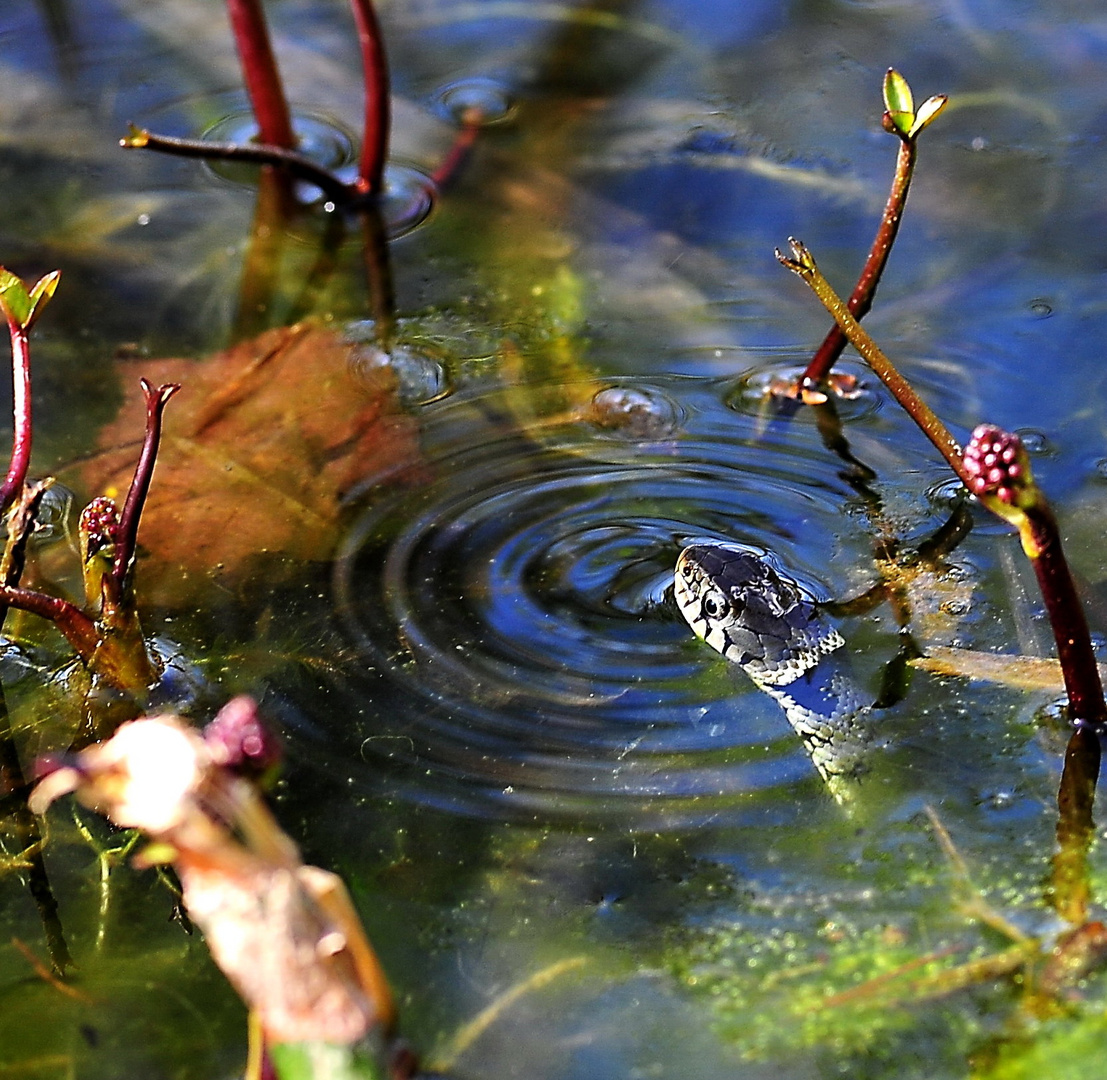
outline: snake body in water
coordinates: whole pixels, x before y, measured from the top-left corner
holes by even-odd
[[[755,685],[779,703],[834,797],[840,800],[849,797],[850,781],[862,771],[871,733],[867,722],[869,707],[840,659],[844,639],[822,612],[814,596],[775,565],[767,554],[740,545],[704,540],[684,548],[676,565],[674,594],[678,607],[696,635],[743,669]]]

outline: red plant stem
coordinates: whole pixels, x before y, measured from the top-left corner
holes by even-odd
[[[291,116],[273,53],[263,10],[259,0],[227,0],[228,14],[243,72],[244,79],[262,142],[290,150],[298,144],[291,123]]]
[[[791,239],[792,258],[777,252],[779,261],[806,282],[846,335],[849,341],[870,366],[941,454],[960,479],[968,486],[969,477],[964,468],[960,447],[946,427],[919,396],[848,310],[847,306],[837,295],[821,273],[807,248],[799,240]]]
[[[32,446],[31,391],[28,330],[10,317],[8,321],[13,359],[13,447],[7,475],[0,488],[0,513],[7,511],[22,492],[29,466]]]
[[[180,156],[216,160],[225,160],[280,167],[297,177],[315,185],[329,198],[338,203],[347,204],[362,197],[353,185],[346,184],[332,173],[304,155],[281,147],[257,144],[243,144],[187,139],[161,135],[140,129],[132,129],[132,133],[119,141],[124,149],[149,149]]]
[[[1107,707],[1084,613],[1064,556],[1056,522],[1043,497],[1030,506],[1022,507],[1032,535],[1033,551],[1027,550],[1036,573],[1055,638],[1069,699],[1070,716],[1075,723],[1107,727]],[[808,284],[856,348],[969,489],[973,478],[965,467],[961,450],[951,434],[850,313],[823,277],[809,251],[799,241],[791,240],[792,259],[778,253],[779,260]]]
[[[371,0],[351,0],[361,53],[365,88],[364,127],[358,179],[355,186],[360,194],[377,198],[383,191],[383,176],[390,138],[391,110],[389,74],[381,29]]]
[[[440,191],[452,183],[466,162],[482,128],[484,115],[479,109],[473,108],[465,111],[461,119],[461,125],[449,150],[431,176],[431,181]]]
[[[0,603],[50,620],[66,638],[86,664],[91,661],[101,640],[101,636],[93,620],[69,601],[24,588],[0,583]]]
[[[176,384],[167,384],[154,388],[143,378],[141,384],[146,402],[146,426],[142,449],[120,517],[116,550],[110,575],[115,593],[113,599],[118,600],[123,594],[127,575],[133,563],[139,522],[152,477],[160,441],[164,408],[168,401],[181,388]]]
[[[1044,499],[1039,499],[1034,506],[1025,510],[1037,552],[1031,559],[1054,634],[1069,703],[1070,719],[1077,724],[1101,728],[1107,725],[1107,714],[1102,683],[1084,611],[1065,558],[1055,518]]]
[[[878,229],[862,272],[847,302],[848,311],[859,321],[871,308],[875,293],[899,229],[916,161],[917,140],[901,137],[894,178]],[[800,378],[800,386],[805,389],[816,389],[826,378],[847,344],[848,338],[836,323],[829,331]]]

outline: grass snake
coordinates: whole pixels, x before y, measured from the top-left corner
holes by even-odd
[[[835,798],[848,798],[850,782],[863,768],[870,733],[867,719],[869,708],[842,661],[843,637],[824,615],[815,597],[776,565],[768,554],[739,544],[706,541],[691,543],[681,552],[676,565],[674,595],[679,609],[697,636],[744,670],[755,685],[779,703]]]

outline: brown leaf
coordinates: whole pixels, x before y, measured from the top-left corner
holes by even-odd
[[[139,587],[146,601],[183,602],[214,578],[232,589],[249,571],[259,554],[274,553],[295,560],[327,559],[337,536],[341,497],[355,482],[413,464],[418,459],[415,424],[401,412],[388,371],[367,378],[349,371],[350,346],[334,331],[305,324],[266,332],[200,362],[175,358],[144,363],[126,383],[126,398],[116,419],[100,433],[100,452],[81,467],[81,482],[90,495],[125,496],[142,436],[145,410],[138,374],[154,382],[180,382],[184,388],[166,411],[163,443],[139,533],[139,548],[149,556],[140,570]]]
[[[72,761],[46,776],[35,788],[28,805],[43,814],[53,800],[70,791],[121,827],[142,829],[155,843],[135,860],[141,866],[162,858],[171,859],[181,882],[185,909],[202,931],[215,960],[261,1023],[270,1042],[320,1041],[351,1045],[374,1027],[389,1035],[395,1023],[395,1006],[388,984],[341,880],[326,870],[302,864],[294,843],[280,829],[252,783],[218,764],[202,736],[173,715],[160,715],[123,724],[110,740],[84,750]]]
[[[233,860],[194,859],[182,851],[175,862],[189,915],[202,930],[213,957],[252,1011],[256,1012],[268,1039],[274,1042],[322,1041],[348,1045],[360,1039],[380,1020],[375,1005],[360,982],[354,947],[368,949],[351,907],[350,922],[336,922],[319,904],[314,891],[321,883],[345,893],[338,878],[314,866],[286,867],[241,854]]]

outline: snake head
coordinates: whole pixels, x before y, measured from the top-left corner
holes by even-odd
[[[682,551],[676,566],[674,595],[681,612],[695,634],[731,661],[738,663],[754,681],[762,685],[786,685],[814,666],[821,657],[842,645],[840,634],[824,620],[811,593],[777,569],[764,552],[739,545],[710,541],[690,545]]]

